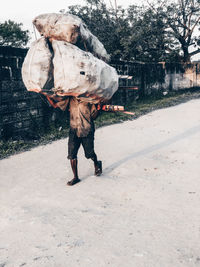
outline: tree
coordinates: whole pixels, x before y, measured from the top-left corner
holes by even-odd
[[[117,6],[117,1],[110,1],[111,5],[110,9],[103,0],[86,0],[86,6],[70,6],[69,12],[79,16],[83,19],[90,29],[102,42],[105,46],[112,59],[119,59],[134,60],[146,62],[173,61],[178,61],[189,62],[191,56],[200,52],[200,38],[198,38],[200,21],[200,0],[175,0],[175,2],[171,2],[163,0],[158,0],[153,4],[149,4],[146,6],[131,5],[127,10]],[[191,46],[196,46],[195,50],[191,51]]]
[[[21,28],[23,24],[14,22],[14,21],[9,20],[2,23],[0,23],[0,45],[3,46],[23,47],[26,45],[29,39],[29,31],[27,30],[22,30],[22,28]]]
[[[139,6],[133,5],[128,8],[128,17],[131,30],[130,34],[127,40],[124,40],[124,46],[126,47],[126,51],[127,57],[133,60],[136,60],[148,62],[157,62],[166,60],[168,57],[165,47],[169,40],[165,34],[166,28],[162,18],[159,13],[157,13],[148,8],[144,6]]]
[[[126,11],[122,8],[118,8],[116,9],[107,7],[103,0],[86,0],[86,6],[81,6],[77,5],[69,7],[68,12],[78,16],[83,19],[83,20],[94,35],[96,35],[99,39],[104,45],[106,49],[111,56],[112,59],[120,59],[124,58],[124,48],[123,44],[122,39],[126,39],[129,35],[129,26],[128,21],[126,15]]]
[[[198,27],[200,24],[200,0],[175,0],[177,1],[172,3],[161,0],[157,1],[157,8],[151,4],[151,9],[154,13],[159,11],[160,15],[162,16],[163,20],[168,28],[166,33],[171,40],[171,44],[166,47],[170,53],[176,50],[183,53],[182,60],[185,62],[190,62],[191,56],[196,54],[200,52],[200,44],[198,41],[198,37],[199,31]],[[195,44],[196,48],[194,51],[190,52],[190,48]]]
[[[87,4],[86,6],[69,6],[69,12],[82,18],[89,28],[100,40],[104,45],[112,59],[117,59],[150,62],[155,62],[175,59],[178,55],[177,52],[167,52],[166,47],[170,41],[166,34],[166,25],[164,22],[162,17],[159,12],[155,13],[155,11],[148,7],[133,5],[126,10],[117,6],[117,2],[114,6],[111,1],[111,8],[108,8],[105,4],[103,0],[86,0]]]

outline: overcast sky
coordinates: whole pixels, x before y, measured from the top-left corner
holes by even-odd
[[[0,12],[0,22],[3,22],[8,19],[13,20],[16,22],[22,22],[24,26],[23,29],[28,29],[31,33],[33,37],[33,30],[32,21],[34,17],[40,14],[45,13],[58,12],[62,9],[66,9],[67,11],[67,6],[78,4],[82,5],[86,4],[84,0],[29,0],[4,0],[1,5]],[[128,5],[136,3],[140,3],[142,1],[134,0],[117,0],[117,4],[122,6],[126,8]],[[109,7],[109,0],[105,0]],[[111,0],[112,3],[114,3],[114,0]],[[35,39],[34,36],[32,40]]]

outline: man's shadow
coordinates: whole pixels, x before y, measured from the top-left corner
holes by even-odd
[[[196,133],[200,132],[200,125],[198,125],[196,126],[191,128],[180,134],[168,139],[168,140],[162,142],[151,146],[137,152],[135,152],[115,162],[103,169],[103,175],[107,175],[108,174],[113,170],[126,162],[134,158],[138,158],[137,157],[146,155],[153,152],[161,149],[168,146],[181,140],[189,137],[196,134]],[[87,178],[88,176],[84,177],[83,176],[83,180]],[[90,175],[89,173],[88,175]]]

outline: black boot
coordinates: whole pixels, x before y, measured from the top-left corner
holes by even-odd
[[[97,163],[95,165],[95,174],[96,176],[100,176],[102,173],[102,161],[97,161]]]
[[[96,153],[92,158],[93,162],[94,160],[95,173],[93,173],[97,176],[100,176],[102,173],[102,161],[98,161],[97,158]]]

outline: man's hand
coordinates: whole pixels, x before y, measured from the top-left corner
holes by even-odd
[[[54,106],[52,107],[57,108],[58,106],[56,105],[58,104],[53,101],[54,99],[51,97],[47,95],[47,97],[46,95],[47,99],[51,106]]]
[[[62,97],[56,96],[54,95],[50,96],[45,93],[43,93],[41,94],[45,95],[47,99],[51,106],[55,108],[59,108],[64,111],[65,111],[68,105],[69,101],[69,97],[68,97],[64,99]]]
[[[91,116],[94,121],[97,117],[98,117],[100,113],[100,109],[98,109],[98,106],[100,105],[95,105],[93,104],[91,108]]]

